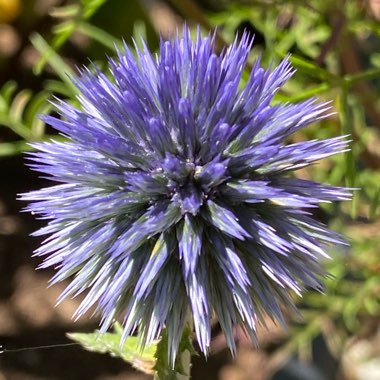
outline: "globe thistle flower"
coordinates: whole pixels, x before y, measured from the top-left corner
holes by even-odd
[[[34,144],[38,151],[29,155],[33,168],[59,184],[22,195],[23,200],[30,202],[27,210],[48,220],[48,224],[34,235],[49,235],[35,254],[45,257],[42,268],[53,267],[58,270],[51,282],[56,283],[75,275],[60,299],[88,291],[76,313],[78,318],[95,305],[95,313],[101,316],[102,329],[106,330],[117,317],[123,319],[124,339],[139,328],[143,346],[158,338],[166,326],[171,360],[175,358],[187,317],[191,315],[200,350],[207,355],[210,344],[211,324],[214,315],[219,322],[231,350],[235,352],[234,327],[239,326],[256,342],[256,325],[266,315],[283,323],[280,304],[294,310],[291,293],[301,294],[305,288],[321,288],[320,278],[324,273],[319,262],[328,244],[342,244],[340,237],[312,218],[311,213],[320,203],[349,199],[348,190],[292,177],[290,172],[347,149],[347,142],[341,137],[288,144],[288,139],[293,133],[325,116],[329,106],[312,99],[297,104],[271,103],[275,94],[294,72],[287,57],[275,69],[263,69],[257,59],[244,88],[240,87],[242,74],[251,48],[251,39],[245,34],[219,55],[214,53],[214,37],[197,35],[194,41],[185,27],[183,35],[160,43],[159,55],[152,55],[145,45],[133,55],[129,48],[110,61],[110,80],[103,72],[84,69],[80,78],[74,80],[79,92],[80,110],[60,100],[55,103],[61,118],[45,115],[44,120],[71,141],[65,142],[54,141]]]

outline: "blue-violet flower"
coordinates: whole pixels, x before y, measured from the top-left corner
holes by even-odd
[[[271,103],[275,94],[294,72],[287,57],[273,70],[262,68],[257,59],[243,88],[242,76],[252,44],[251,38],[245,34],[219,55],[214,53],[214,37],[197,35],[193,41],[186,27],[183,35],[160,43],[159,55],[152,55],[146,46],[136,49],[136,58],[128,46],[115,60],[110,59],[110,77],[98,70],[84,69],[80,78],[73,80],[79,90],[80,109],[62,101],[55,101],[61,117],[45,116],[44,120],[71,141],[65,142],[54,141],[35,144],[38,152],[29,154],[33,168],[59,184],[22,195],[22,199],[31,203],[27,210],[50,222],[35,235],[49,235],[35,254],[46,257],[41,267],[57,268],[53,284],[75,275],[60,299],[88,291],[75,315],[80,316],[95,305],[95,312],[102,317],[102,329],[106,330],[116,318],[123,318],[124,339],[138,328],[144,345],[159,337],[163,328],[167,329],[171,361],[174,360],[187,318],[190,314],[201,351],[206,354],[210,346],[212,316],[218,319],[231,351],[235,352],[234,327],[239,326],[256,342],[256,326],[266,315],[283,323],[280,305],[293,309],[292,292],[300,293],[306,288],[320,288],[323,273],[319,258],[325,255],[326,244],[341,244],[340,236],[312,218],[310,211],[320,203],[348,199],[350,195],[348,190],[296,178],[290,172],[347,149],[345,137],[288,143],[289,136],[309,124],[325,117],[329,106],[312,99],[295,104]]]

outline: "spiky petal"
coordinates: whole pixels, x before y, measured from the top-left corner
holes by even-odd
[[[53,283],[75,276],[61,298],[89,291],[76,313],[79,317],[95,304],[105,331],[116,317],[123,320],[125,338],[139,327],[144,345],[159,337],[165,325],[168,330],[170,357],[174,360],[189,310],[200,348],[206,355],[210,345],[211,317],[216,314],[231,350],[235,351],[233,328],[239,324],[255,342],[256,323],[266,314],[282,322],[280,304],[293,308],[290,292],[300,293],[307,287],[319,288],[323,271],[319,263],[320,257],[325,255],[325,243],[341,244],[341,238],[308,216],[308,209],[318,207],[319,203],[344,200],[350,196],[347,190],[291,177],[290,172],[347,149],[347,143],[344,138],[286,144],[289,135],[324,117],[329,106],[313,99],[297,104],[272,104],[273,95],[294,74],[287,57],[273,71],[263,69],[257,60],[244,88],[240,88],[241,78],[251,47],[250,37],[246,33],[220,55],[213,53],[214,41],[211,36],[191,40],[189,31],[185,28],[182,36],[161,43],[159,55],[153,56],[145,46],[137,51],[137,59],[128,48],[110,63],[110,79],[100,71],[83,70],[83,75],[74,81],[80,92],[81,110],[63,102],[57,102],[56,107],[62,118],[46,116],[44,120],[71,141],[35,144],[38,152],[29,154],[33,169],[43,173],[59,184],[22,195],[22,200],[31,202],[27,210],[49,221],[36,235],[49,235],[36,254],[46,257],[42,267],[54,266],[57,270]]]

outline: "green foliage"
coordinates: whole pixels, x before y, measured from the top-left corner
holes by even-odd
[[[51,16],[61,20],[53,29],[54,36],[51,43],[51,47],[44,52],[41,58],[35,67],[36,74],[40,74],[47,62],[51,62],[51,55],[61,48],[65,43],[77,29],[86,25],[86,21],[90,19],[97,10],[104,4],[106,0],[80,0],[79,2],[58,8],[52,9]]]
[[[120,345],[123,329],[117,322],[114,326],[114,332],[110,333],[101,333],[97,331],[93,333],[71,333],[67,334],[69,338],[78,343],[86,350],[99,353],[107,353],[113,356],[118,357],[127,362],[139,370],[149,374],[153,374],[153,370],[155,363],[155,357],[157,348],[157,344],[153,344],[141,351],[139,337],[129,337],[122,346]]]
[[[22,140],[10,143],[4,142],[0,143],[0,157],[3,156],[17,154],[25,150],[29,149],[27,143],[39,140],[44,136],[45,130],[45,124],[39,119],[39,115],[48,112],[50,108],[50,104],[45,101],[49,97],[49,93],[45,91],[35,94],[28,90],[22,90],[17,93],[17,84],[13,81],[8,81],[0,90],[0,126],[4,126],[13,131],[15,135],[19,136]]]
[[[92,352],[103,353],[107,353],[112,356],[120,358],[129,363],[137,369],[146,373],[151,374],[155,373],[155,378],[162,380],[177,380],[183,375],[185,375],[188,369],[187,363],[183,363],[184,357],[189,359],[194,352],[191,339],[192,333],[188,327],[185,330],[179,348],[177,359],[173,368],[167,367],[169,349],[168,348],[167,335],[166,330],[160,340],[142,350],[139,337],[128,337],[123,345],[120,344],[123,333],[123,328],[119,323],[115,323],[113,333],[101,333],[97,331],[93,333],[68,333],[67,336],[72,340],[78,343],[85,349]]]
[[[256,32],[256,45],[250,58],[251,63],[260,54],[265,65],[276,64],[288,53],[297,72],[288,85],[276,97],[275,101],[297,102],[313,96],[331,103],[335,113],[328,119],[309,129],[298,133],[295,140],[328,138],[339,135],[350,135],[352,142],[350,151],[298,172],[302,178],[355,188],[353,202],[340,205],[328,204],[323,207],[324,219],[334,228],[340,230],[348,237],[351,246],[344,252],[331,251],[332,260],[325,263],[331,276],[326,278],[324,294],[309,291],[299,303],[303,318],[302,323],[294,323],[286,340],[281,348],[286,351],[308,351],[312,339],[323,331],[331,349],[338,356],[342,355],[347,338],[360,335],[368,319],[380,317],[380,266],[378,258],[380,215],[379,211],[380,193],[380,23],[371,17],[365,3],[352,0],[340,1],[300,0],[167,0],[189,23],[201,24],[205,33],[217,26],[217,48],[221,49],[233,41],[236,31],[248,26]],[[149,19],[139,1],[97,0],[76,0],[65,6],[52,9],[51,14],[54,24],[52,35],[33,33],[30,40],[41,57],[34,69],[36,75],[49,74],[40,92],[23,89],[13,81],[6,82],[0,90],[0,125],[10,129],[14,138],[0,142],[0,156],[15,154],[30,148],[26,143],[52,138],[46,134],[44,123],[38,118],[38,114],[50,112],[50,107],[46,100],[57,94],[75,103],[76,90],[67,76],[75,73],[72,58],[64,48],[77,34],[91,42],[82,52],[102,67],[106,63],[105,54],[115,54],[115,49],[138,35],[144,35],[153,49],[157,46],[157,36]],[[147,364],[152,371],[155,352],[157,360],[156,368],[161,376],[169,376],[161,366],[162,358],[168,353],[164,338],[159,344],[142,353],[138,348],[138,339],[130,338],[122,348],[117,343],[121,333],[118,324],[113,334],[70,334],[71,338],[93,351],[110,353],[131,362]],[[208,14],[202,8],[202,4],[208,4]],[[247,80],[249,72],[243,74],[243,80]],[[74,60],[76,65],[84,63]]]

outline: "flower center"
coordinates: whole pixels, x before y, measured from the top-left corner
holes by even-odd
[[[162,163],[162,169],[165,175],[169,178],[172,185],[173,191],[179,198],[183,214],[188,213],[195,215],[197,214],[204,201],[209,195],[210,191],[228,178],[226,173],[227,169],[226,165],[217,161],[212,161],[203,166],[197,165],[189,160],[185,160],[168,153]]]

